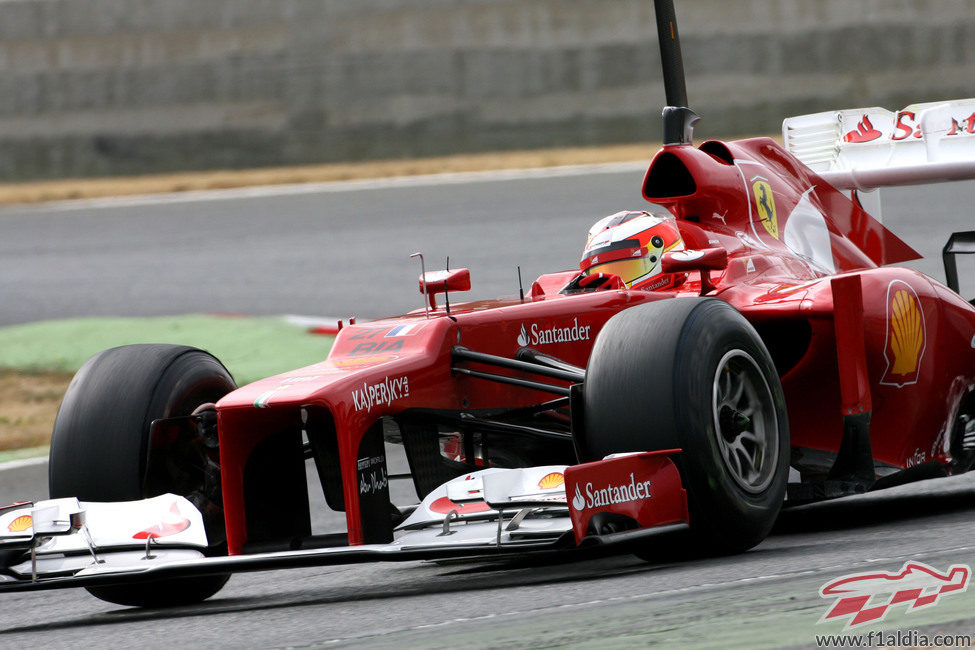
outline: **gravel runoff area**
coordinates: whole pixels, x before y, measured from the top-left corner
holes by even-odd
[[[220,358],[240,385],[295,368],[326,357],[334,337],[309,332],[307,327],[274,317],[237,317],[213,315],[189,315],[185,316],[140,318],[87,318],[26,324],[0,328],[0,339],[5,343],[0,350],[0,462],[46,454],[57,410],[73,374],[88,358],[104,348],[149,341],[190,345],[208,350]]]
[[[647,160],[659,149],[660,143],[645,142],[634,144],[579,148],[568,148],[465,154],[433,158],[387,160],[239,170],[219,170],[108,178],[84,178],[0,184],[0,204],[11,204],[204,190],[224,189],[268,185],[322,182],[505,169],[520,169]]]

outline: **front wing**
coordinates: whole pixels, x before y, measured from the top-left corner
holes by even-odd
[[[102,504],[63,499],[13,505],[0,510],[0,591],[21,591],[130,583],[159,579],[382,561],[407,561],[489,557],[562,552],[598,546],[632,544],[642,538],[685,529],[689,521],[686,496],[670,450],[619,455],[587,464],[516,469],[487,469],[456,478],[430,493],[397,528],[397,537],[393,543],[320,548],[230,556],[206,557],[207,545],[199,512],[184,498],[168,494],[137,502]]]

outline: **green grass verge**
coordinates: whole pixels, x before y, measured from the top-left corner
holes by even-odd
[[[0,366],[27,372],[41,372],[55,370],[74,372],[89,358],[103,349],[133,343],[169,343],[190,345],[209,351],[222,361],[240,384],[321,361],[325,358],[333,342],[333,337],[308,334],[304,328],[290,324],[278,317],[230,317],[203,315],[173,317],[133,318],[109,318],[103,317],[48,321],[0,328]]]
[[[0,451],[0,464],[11,461],[31,459],[39,457],[47,457],[49,453],[49,446],[41,446],[39,447],[33,447],[18,449]]]

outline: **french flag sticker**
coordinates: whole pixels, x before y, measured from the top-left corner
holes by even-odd
[[[405,336],[410,334],[419,327],[417,323],[400,325],[393,328],[384,335],[384,338]]]

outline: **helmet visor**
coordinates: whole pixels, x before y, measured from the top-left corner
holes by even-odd
[[[646,279],[659,272],[659,259],[655,255],[652,262],[650,257],[644,257],[626,258],[593,265],[584,271],[588,275],[594,273],[604,273],[616,275],[629,287],[636,283]]]

